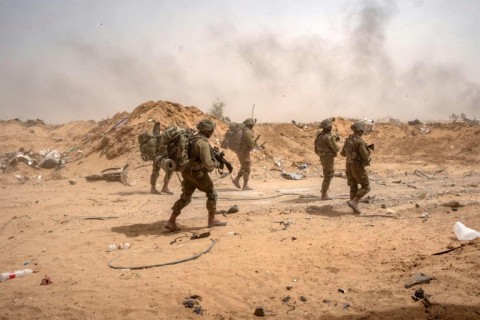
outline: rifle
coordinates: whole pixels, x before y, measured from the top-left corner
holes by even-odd
[[[264,144],[265,146],[266,142],[264,142],[260,145],[258,144],[258,140],[260,137],[260,135],[258,135],[254,140],[254,147],[260,150],[263,150],[264,148]]]
[[[373,143],[369,145],[366,145],[366,148],[371,150],[374,151],[375,147],[375,146]]]
[[[220,151],[218,147],[215,147],[212,149],[214,158],[220,165],[218,169],[219,173],[224,177],[232,173],[233,169],[232,165],[229,161],[224,158],[225,153],[222,151]],[[224,175],[223,171],[225,167],[227,168],[228,172],[229,173]]]

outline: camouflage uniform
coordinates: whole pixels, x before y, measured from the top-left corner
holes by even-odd
[[[161,192],[168,194],[174,194],[169,189],[168,185],[173,173],[174,172],[165,170],[165,175],[163,181],[163,185],[160,193],[156,188],[156,183],[158,178],[160,174],[161,166],[161,160],[166,156],[167,152],[166,146],[163,140],[163,136],[160,134],[158,129],[157,137],[158,135],[156,150],[156,156],[154,160],[153,159],[152,171],[150,179],[151,189],[151,193],[156,194],[161,194]]]
[[[346,168],[347,182],[350,188],[350,200],[346,203],[357,213],[361,213],[357,206],[360,199],[366,195],[370,191],[369,178],[365,167],[370,165],[370,150],[366,148],[366,143],[362,140],[361,136],[365,130],[365,125],[358,122],[352,125],[352,129],[355,132],[349,136],[346,140],[341,151],[341,155],[346,157]],[[361,189],[358,189],[358,185],[360,185]]]
[[[208,119],[201,121],[197,126],[199,133],[193,137],[191,148],[189,152],[192,159],[191,163],[182,173],[183,180],[182,185],[182,193],[180,197],[174,204],[172,208],[172,214],[166,228],[171,231],[178,231],[179,229],[176,225],[176,219],[180,214],[182,209],[186,207],[191,201],[193,192],[197,189],[205,193],[207,197],[206,206],[208,213],[208,226],[210,227],[227,225],[225,223],[215,219],[217,197],[217,193],[214,187],[213,182],[208,174],[219,165],[214,159],[211,147],[208,140],[215,127],[215,123]]]
[[[255,122],[251,117],[243,122],[246,128],[244,130],[242,137],[239,151],[236,154],[239,160],[241,166],[236,178],[232,180],[234,184],[237,188],[240,188],[240,184],[239,182],[240,178],[243,178],[243,190],[252,190],[248,185],[248,183],[251,171],[251,163],[250,152],[253,150],[255,143],[252,130]]]
[[[327,119],[321,122],[321,127],[323,131],[318,133],[315,142],[315,152],[320,158],[323,170],[323,179],[321,192],[322,196],[322,200],[332,200],[332,198],[328,196],[328,192],[331,181],[334,176],[334,159],[337,155],[340,150],[340,148],[336,142],[337,137],[331,132],[332,124],[331,120]]]

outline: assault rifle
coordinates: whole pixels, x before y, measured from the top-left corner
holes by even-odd
[[[375,146],[373,143],[369,145],[366,145],[366,148],[371,150],[374,151],[375,147]]]
[[[260,145],[258,144],[258,140],[260,137],[260,135],[258,135],[254,140],[254,147],[260,150],[264,150],[265,149],[264,144],[265,146],[266,142],[264,142]]]
[[[229,161],[224,158],[225,153],[222,151],[220,151],[218,147],[215,147],[212,149],[214,158],[220,165],[218,169],[219,173],[224,177],[232,173],[233,169],[232,165]],[[228,174],[224,174],[223,171],[225,167],[227,168],[228,172]]]

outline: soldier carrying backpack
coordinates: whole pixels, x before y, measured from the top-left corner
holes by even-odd
[[[252,130],[256,122],[253,118],[248,118],[241,124],[231,124],[224,140],[224,144],[228,146],[231,150],[235,152],[239,160],[241,167],[236,176],[232,181],[235,186],[239,189],[246,190],[253,190],[248,184],[251,170],[251,162],[250,153],[253,149],[255,145],[255,141]],[[240,178],[243,178],[243,187],[240,186]]]
[[[164,159],[166,155],[165,139],[160,131],[160,122],[155,122],[155,124],[152,133],[146,132],[139,134],[138,139],[140,147],[141,156],[144,161],[153,161],[152,170],[150,181],[151,188],[150,192],[153,194],[159,194],[163,193],[172,195],[174,193],[169,189],[168,185],[172,175],[173,171],[167,168],[163,168],[165,172],[162,189],[159,192],[156,188],[156,183],[160,174],[160,170],[162,167],[162,159]]]
[[[188,138],[188,161],[181,170],[181,174],[183,178],[182,185],[182,193],[179,199],[174,203],[170,218],[165,227],[168,230],[173,232],[181,230],[176,223],[177,218],[181,212],[191,201],[193,192],[197,189],[205,193],[207,197],[206,205],[208,212],[208,227],[225,226],[227,222],[218,220],[215,218],[217,195],[213,182],[208,174],[216,168],[220,168],[220,164],[215,157],[213,150],[208,141],[212,135],[216,125],[211,119],[204,119],[197,124],[198,133]]]

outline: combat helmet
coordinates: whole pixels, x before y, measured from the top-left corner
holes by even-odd
[[[359,121],[351,125],[351,129],[355,131],[360,131],[365,132],[365,124],[363,122]]]
[[[213,121],[207,118],[208,119],[204,119],[199,122],[196,127],[198,131],[203,132],[207,132],[211,131],[215,129],[216,125]]]
[[[320,128],[322,129],[326,129],[332,126],[332,120],[330,119],[324,119],[320,124]]]
[[[243,123],[246,127],[250,128],[254,128],[253,127],[255,124],[256,123],[254,119],[253,118],[249,118],[245,120],[244,119]]]

